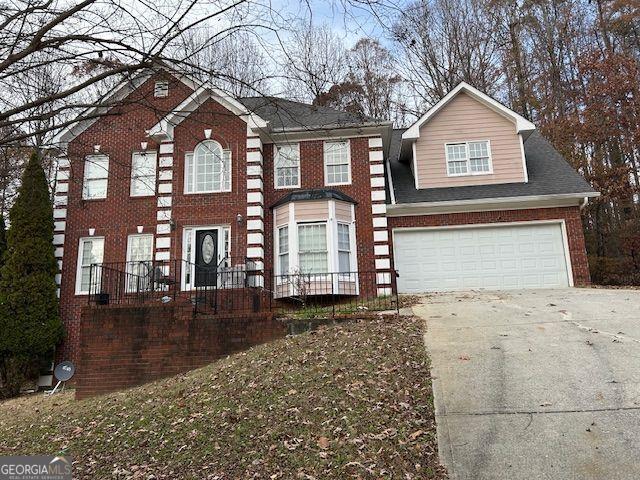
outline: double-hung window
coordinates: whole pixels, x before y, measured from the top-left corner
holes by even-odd
[[[326,141],[324,144],[325,185],[342,185],[351,183],[350,147],[349,141]]]
[[[131,179],[130,196],[151,196],[155,194],[156,180],[156,152],[137,152],[132,155]]]
[[[102,264],[103,260],[104,246],[104,238],[99,237],[80,238],[76,278],[76,294],[80,294],[99,293],[100,283],[101,269],[98,268],[91,272],[91,264]]]
[[[231,152],[228,150],[223,150],[220,144],[212,140],[206,140],[197,145],[194,151],[186,155],[185,162],[185,193],[203,193],[226,192],[231,191]]]
[[[328,270],[328,259],[327,242],[326,223],[319,223],[317,224],[298,224],[298,244],[299,264],[301,273],[308,274],[326,273]]]
[[[275,188],[300,188],[300,153],[299,144],[284,144],[282,145],[276,145],[276,151],[274,159],[275,175]]]
[[[349,224],[337,223],[338,243],[338,264],[340,273],[347,273],[351,271],[351,253],[350,230]]]
[[[97,199],[106,198],[108,182],[109,162],[109,157],[105,155],[91,155],[85,158],[84,170],[83,189],[82,199]]]
[[[492,168],[489,141],[476,141],[445,144],[446,149],[447,171],[448,176],[476,175],[481,174],[488,174],[492,172]]]
[[[146,290],[152,276],[151,268],[153,267],[152,263],[153,249],[153,235],[148,234],[142,235],[131,235],[128,237],[127,254],[127,290],[131,292],[142,291]]]
[[[289,231],[288,226],[278,228],[278,267],[280,275],[285,275],[289,273]]]

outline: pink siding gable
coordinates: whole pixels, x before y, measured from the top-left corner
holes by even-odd
[[[520,137],[513,122],[465,93],[461,92],[439,111],[420,130],[420,135],[415,144],[416,165],[418,188],[431,188],[489,184],[524,182],[523,156]],[[475,140],[489,140],[494,173],[481,175],[447,176],[445,144]]]

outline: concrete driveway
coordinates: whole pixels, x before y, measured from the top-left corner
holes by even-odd
[[[425,297],[425,303],[413,308],[427,323],[426,344],[431,356],[440,454],[452,477],[458,479],[640,479],[640,290],[563,289],[528,291],[436,294]]]

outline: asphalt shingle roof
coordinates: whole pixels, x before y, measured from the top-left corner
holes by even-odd
[[[358,204],[354,199],[340,191],[332,189],[315,189],[295,190],[285,195],[275,202],[270,208],[273,208],[286,203],[298,201],[303,201],[327,199],[335,199],[355,204]]]
[[[524,147],[529,179],[528,183],[515,183],[422,189],[416,190],[413,176],[408,161],[401,162],[401,136],[404,131],[395,129],[392,134],[389,151],[389,161],[396,203],[412,203],[469,200],[489,198],[546,195],[595,192],[595,191],[581,175],[577,173],[538,131],[533,131],[524,142]]]
[[[247,97],[238,99],[246,108],[270,123],[272,128],[276,130],[289,129],[299,129],[325,127],[340,127],[357,126],[373,124],[388,124],[389,122],[357,114],[336,110],[332,108],[307,104],[270,96],[262,97]]]

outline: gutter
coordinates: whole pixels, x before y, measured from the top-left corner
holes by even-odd
[[[584,205],[585,199],[601,196],[599,192],[580,192],[582,193],[519,196],[515,197],[501,197],[447,201],[408,203],[398,203],[387,206],[387,216],[406,216],[426,214],[452,213],[474,211],[510,209],[524,209],[531,208],[576,205],[576,200],[581,199],[580,205]]]

